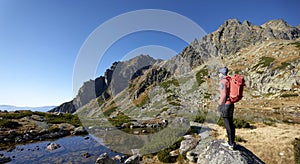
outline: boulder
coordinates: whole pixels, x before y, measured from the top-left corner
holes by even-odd
[[[222,145],[220,144],[224,141],[220,140],[216,140],[218,141],[212,141],[205,151],[198,155],[198,158],[197,163],[200,164],[204,163],[221,164],[225,163],[244,164],[250,164],[248,163],[255,164],[263,164],[265,163],[261,160],[255,155],[250,151],[244,147],[240,145],[236,145],[236,150],[233,151]]]
[[[130,157],[126,160],[125,159],[125,164],[139,164],[140,158],[141,157],[137,154],[135,155],[134,155]]]
[[[50,143],[47,147],[48,152],[49,151],[52,151],[57,149],[61,147],[59,144],[54,143]]]
[[[95,164],[115,164],[115,161],[110,158],[107,153],[104,153],[100,155],[97,159]]]
[[[191,135],[186,135],[185,137],[184,135],[184,140],[182,141],[180,145],[179,152],[180,154],[184,154],[188,152],[190,150],[191,150],[197,146],[197,142],[196,138],[195,138]]]

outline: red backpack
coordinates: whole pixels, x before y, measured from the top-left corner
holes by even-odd
[[[229,82],[227,87],[229,90],[229,95],[227,96],[230,102],[233,103],[237,102],[242,99],[243,95],[243,89],[245,85],[245,81],[243,77],[243,76],[237,74],[232,76],[227,76],[226,78],[228,81]]]

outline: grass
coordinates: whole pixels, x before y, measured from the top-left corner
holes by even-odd
[[[161,111],[161,113],[167,111],[169,109],[165,107],[165,109],[164,107]]]
[[[4,113],[0,114],[0,117],[7,119],[18,119],[28,116],[32,116],[34,113],[31,111],[25,111],[19,112],[21,111],[16,111],[14,112]]]
[[[135,105],[140,108],[141,107],[142,107],[148,103],[150,99],[147,94],[146,96],[142,97],[142,100],[137,104]]]
[[[74,125],[76,127],[77,127],[82,125],[80,120],[78,116],[76,115],[74,115],[66,113],[65,114],[58,116],[59,115],[50,114],[46,114],[45,119],[46,117],[46,122],[49,123],[57,124],[62,123],[68,123]]]
[[[117,116],[113,118],[108,118],[108,121],[111,122],[112,125],[116,127],[120,127],[122,124],[127,123],[132,121],[131,118],[124,114],[125,113],[119,112]]]
[[[225,127],[225,126],[224,122],[222,118],[215,114],[208,115],[208,113],[207,112],[203,112],[201,113],[200,113],[196,116],[194,121],[200,123],[208,122],[209,123],[216,123],[220,126]],[[234,118],[234,124],[236,128],[251,128],[250,123],[242,119],[236,118]]]
[[[165,89],[167,93],[168,92],[171,92],[171,90],[169,90],[169,87],[173,85],[177,87],[179,86],[179,83],[177,79],[171,79],[173,80],[168,80],[161,83],[159,85]]]
[[[236,135],[235,137],[235,141],[238,142],[242,142],[246,143],[248,141],[244,139],[240,136]]]
[[[211,98],[211,94],[209,93],[205,93],[204,98],[206,99],[210,99]]]
[[[18,127],[21,126],[18,122],[13,121],[5,119],[0,119],[0,127],[3,128],[9,128],[13,129]]]
[[[300,96],[296,93],[292,93],[294,94],[283,94],[279,96],[285,98],[290,97],[295,97]]]
[[[300,139],[299,138],[295,138],[294,142],[293,140],[294,152],[294,158],[295,164],[300,164]]]
[[[288,62],[282,62],[281,65],[276,68],[277,69],[281,69],[281,70],[286,68],[286,67],[290,65],[290,63]]]
[[[265,67],[269,66],[271,63],[275,61],[275,58],[263,56],[262,58],[261,56],[259,63],[252,67],[254,68],[251,69],[256,69],[260,66]]]
[[[208,70],[206,65],[205,67],[196,73],[196,79],[199,87],[203,82],[205,82],[205,80],[203,80],[204,78],[208,76]]]
[[[109,117],[112,113],[116,111],[117,107],[113,107],[103,112],[103,114],[104,116]]]
[[[296,48],[300,49],[300,42],[298,41],[296,42],[291,43],[291,44],[296,46],[294,47],[298,47]]]
[[[58,115],[49,113],[41,112],[23,111],[14,111],[16,112],[2,113],[1,112],[0,117],[3,119],[0,119],[0,127],[13,128],[20,126],[21,125],[17,122],[13,121],[13,119],[19,119],[30,116],[35,115],[37,115],[45,118],[47,123],[59,124],[60,123],[68,123],[73,125],[77,127],[82,125],[80,120],[78,116],[76,115],[69,114],[67,113],[62,115]]]
[[[177,157],[174,157],[170,156],[170,152],[179,148],[180,146],[180,144],[183,139],[184,138],[181,138],[171,146],[158,152],[157,155],[157,156],[159,160],[160,161],[164,163],[173,163],[177,161]]]

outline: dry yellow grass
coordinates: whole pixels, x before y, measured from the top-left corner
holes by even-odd
[[[269,126],[261,123],[252,124],[256,127],[253,129],[237,129],[235,134],[248,142],[237,143],[245,147],[251,151],[261,159],[268,164],[289,164],[294,163],[294,150],[292,142],[296,137],[300,137],[300,124],[276,124],[273,126]],[[214,129],[214,133],[215,139],[222,139],[226,140],[226,131],[224,128],[214,124],[207,124],[210,128]]]

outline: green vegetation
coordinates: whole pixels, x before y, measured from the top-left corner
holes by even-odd
[[[294,150],[294,158],[295,164],[300,164],[300,139],[299,138],[295,138],[294,142],[293,140]]]
[[[116,127],[120,127],[123,123],[128,123],[132,121],[131,118],[124,114],[125,113],[119,112],[117,116],[112,118],[108,118],[108,121],[111,122],[112,125]]]
[[[48,128],[49,132],[55,133],[53,132],[59,132],[61,129],[58,127],[52,126]]]
[[[210,93],[205,93],[204,98],[206,99],[210,99],[211,95]]]
[[[16,128],[21,125],[17,122],[5,119],[0,119],[0,127],[3,128],[12,128],[10,129]]]
[[[240,70],[234,70],[234,74],[239,74],[243,71]]]
[[[21,111],[23,112],[17,111],[13,112],[5,113],[0,114],[0,117],[7,119],[18,119],[28,116],[32,116],[33,114],[33,112],[28,110],[29,111]]]
[[[246,121],[241,119],[235,118],[234,119],[234,124],[236,128],[249,128],[251,127],[249,122]],[[220,126],[225,127],[224,120],[222,119],[220,119],[217,124]]]
[[[242,142],[246,143],[247,141],[240,136],[236,135],[235,137],[235,141],[238,142]]]
[[[294,47],[297,47],[300,51],[300,42],[298,41],[291,43],[291,44],[296,46]]]
[[[109,117],[112,113],[116,111],[117,107],[113,107],[103,112],[103,114],[104,116]]]
[[[265,121],[263,123],[268,126],[271,126],[276,127],[276,126],[275,122]]]
[[[148,96],[149,95],[147,95],[143,97],[140,103],[136,104],[136,106],[140,108],[141,107],[142,107],[148,103],[150,99]]]
[[[35,115],[42,116],[40,117],[45,117],[47,123],[51,123],[55,124],[62,123],[69,123],[77,127],[77,126],[81,126],[81,122],[78,116],[76,115],[68,114],[68,113],[61,115],[57,115],[49,113],[41,112],[34,112],[27,110],[29,111],[18,111],[6,113],[1,113],[0,116],[2,118],[0,121],[1,127],[15,127],[19,126],[17,122],[12,121],[12,119],[19,119],[30,116]]]
[[[170,156],[170,152],[179,148],[180,146],[180,144],[183,139],[184,138],[180,138],[178,141],[171,146],[158,152],[157,156],[160,161],[164,163],[173,163],[177,161],[177,157],[172,157]]]
[[[172,101],[173,102],[169,102],[170,105],[176,106],[180,106],[182,105],[178,102]]]
[[[177,87],[179,86],[179,83],[177,79],[173,79],[171,80],[163,81],[163,82],[159,84],[159,85],[165,89],[167,93],[168,92],[171,92],[171,90],[169,90],[169,88],[172,84],[173,85]]]
[[[165,109],[164,107],[161,111],[161,113],[167,111],[169,109],[165,107]]]
[[[99,98],[101,97],[97,98],[98,105],[100,106],[106,102],[101,98]]]
[[[205,67],[198,72],[196,74],[196,79],[199,86],[204,82],[206,81],[204,80],[203,79],[208,76],[208,70],[206,65]]]
[[[269,57],[267,57],[263,56],[262,58],[261,56],[259,63],[255,65],[252,69],[256,69],[260,66],[265,67],[269,66],[274,60],[275,62],[275,58]]]
[[[279,96],[285,98],[290,97],[295,97],[300,96],[296,93],[292,93],[294,94],[283,94]]]
[[[46,114],[45,116],[47,124],[48,123],[58,124],[61,123],[68,123],[73,125],[77,127],[82,125],[80,120],[78,116],[79,115],[74,115],[67,113],[66,113],[62,115]]]
[[[282,62],[280,66],[277,67],[277,69],[284,69],[291,64],[288,62]]]
[[[196,117],[194,121],[200,123],[208,122],[209,123],[216,123],[220,126],[225,127],[224,120],[216,114],[209,114],[206,112],[203,112],[199,113]],[[234,118],[234,124],[236,128],[249,128],[251,127],[249,122],[246,121],[238,118]]]

